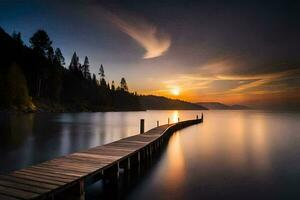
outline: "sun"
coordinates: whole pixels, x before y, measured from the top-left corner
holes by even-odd
[[[180,88],[179,87],[175,87],[170,90],[171,94],[175,95],[176,96],[180,95]]]

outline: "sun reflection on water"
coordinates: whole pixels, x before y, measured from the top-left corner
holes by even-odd
[[[174,123],[178,122],[179,115],[179,111],[175,110],[174,112],[173,110],[172,117],[172,121],[170,122]]]
[[[197,155],[201,157],[201,160],[206,160],[200,165],[204,166],[208,166],[218,160],[222,160],[223,164],[231,168],[239,170],[243,170],[254,167],[257,171],[263,171],[267,172],[270,168],[270,161],[269,150],[270,142],[268,138],[271,134],[266,125],[266,120],[261,116],[257,114],[250,119],[248,116],[238,113],[234,113],[230,116],[217,118],[216,116],[213,120],[207,120],[200,130],[196,140],[198,144],[197,147]],[[193,144],[188,146],[194,146]]]
[[[251,145],[253,156],[253,161],[254,167],[255,167],[260,170],[268,170],[270,167],[269,150],[267,137],[266,133],[267,131],[265,126],[266,126],[265,122],[262,116],[258,115],[254,118],[252,129],[252,140],[251,138],[252,145]],[[268,133],[271,134],[273,133]]]
[[[185,161],[183,152],[182,148],[182,144],[180,138],[180,133],[177,133],[171,138],[167,152],[168,163],[169,167],[169,168],[173,170],[171,171],[167,174],[165,182],[167,187],[171,189],[175,189],[179,187],[180,187],[180,183],[182,183],[184,178],[185,178]]]

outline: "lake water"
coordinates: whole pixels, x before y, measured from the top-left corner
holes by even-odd
[[[177,132],[171,137],[168,145],[158,156],[136,173],[129,175],[123,175],[121,183],[118,183],[118,190],[113,192],[115,198],[140,199],[275,199],[300,199],[300,113],[252,111],[204,111],[204,123],[190,127]],[[167,123],[168,118],[173,122],[177,121],[178,117],[182,120],[195,118],[196,114],[200,115],[202,111],[149,111],[145,112],[119,112],[97,113],[43,114],[0,114],[0,152],[2,157],[0,161],[0,174],[44,161],[52,158],[114,141],[135,134],[139,133],[139,119],[144,118],[146,122],[146,130],[156,126],[156,121],[160,120],[160,124]],[[97,183],[88,189],[87,199],[99,199],[106,192],[100,189],[102,183]]]

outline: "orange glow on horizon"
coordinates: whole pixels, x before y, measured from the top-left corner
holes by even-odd
[[[152,77],[149,82],[153,83],[150,89],[146,84],[139,92],[146,94],[151,94],[159,96],[162,96],[173,99],[177,99],[194,103],[197,102],[218,102],[230,105],[236,104],[240,104],[252,107],[260,107],[282,105],[287,105],[291,104],[295,105],[299,105],[300,97],[300,93],[297,92],[300,88],[299,86],[291,86],[287,84],[287,80],[293,79],[297,78],[300,73],[300,69],[295,69],[283,70],[278,72],[246,75],[248,74],[236,74],[225,71],[217,71],[217,74],[213,69],[215,68],[210,65],[209,67],[199,68],[199,73],[191,74],[176,74],[174,71],[174,75],[169,75],[162,77]],[[228,69],[226,66],[223,66]]]

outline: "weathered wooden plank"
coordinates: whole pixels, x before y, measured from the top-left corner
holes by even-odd
[[[69,156],[68,159],[75,160],[83,162],[93,163],[99,165],[97,166],[101,165],[105,165],[113,162],[117,159],[101,158],[103,159],[95,158],[88,157],[76,156]]]
[[[81,165],[81,163],[65,159],[63,160],[53,160],[43,163],[44,166],[44,164],[47,165],[64,166],[68,166],[72,167],[73,166],[79,169],[90,170],[94,170],[94,169],[96,166],[86,163]]]
[[[125,139],[121,141],[132,142],[144,143],[148,144],[150,142],[155,140],[151,138],[140,137],[136,137],[136,138]]]
[[[57,161],[50,161],[44,164],[51,165],[56,165],[60,166],[69,167],[71,168],[85,170],[86,172],[93,171],[99,169],[99,167],[106,165],[104,164],[98,164],[98,165],[90,163],[77,161],[68,159],[63,159],[65,160]]]
[[[116,160],[118,159],[126,156],[130,154],[132,152],[130,151],[123,151],[120,149],[115,149],[111,147],[112,148],[107,147],[109,148],[95,150],[89,151],[84,153],[98,154],[97,155],[107,156],[120,157],[118,158],[116,158]],[[110,151],[111,150],[113,151]]]
[[[65,158],[62,160],[53,160],[46,163],[48,164],[52,164],[63,165],[67,165],[74,166],[78,168],[92,170],[99,168],[99,165],[94,164],[86,162],[86,163],[79,161],[68,159],[69,158]]]
[[[69,157],[71,158],[67,158],[66,157],[65,162],[67,162],[71,165],[77,167],[81,165],[82,165],[82,169],[92,169],[93,171],[97,170],[102,167],[107,165],[107,164],[111,163],[111,161],[109,162],[105,162],[104,159],[102,161],[90,160],[89,159],[81,160],[77,158],[78,159],[74,158]]]
[[[139,149],[134,148],[134,150],[131,148],[115,144],[116,145],[105,146],[105,150],[109,151],[109,149],[113,150],[113,149],[117,151],[121,151],[119,152],[123,151],[124,154],[127,155],[131,153],[136,150],[136,151]],[[114,153],[118,153],[116,152],[111,152]]]
[[[65,169],[59,169],[55,168],[55,169],[47,167],[39,166],[32,166],[31,168],[37,171],[41,171],[54,174],[58,174],[74,176],[78,178],[83,176],[87,173],[83,173],[71,170]]]
[[[127,146],[129,147],[133,147],[140,148],[148,144],[148,143],[143,142],[129,141],[119,141],[121,142],[110,144],[114,146],[115,145],[121,145],[125,147]]]
[[[36,187],[48,189],[55,189],[59,186],[55,185],[42,182],[29,180],[11,176],[9,175],[1,175],[0,178],[2,180],[7,180],[18,183],[29,185]]]
[[[0,194],[0,199],[3,200],[21,200],[18,198],[13,197]]]
[[[94,170],[88,169],[84,169],[65,164],[66,165],[51,163],[43,163],[38,166],[40,166],[56,169],[68,170],[72,171],[76,171],[82,173],[82,175],[85,175],[93,171]]]
[[[120,157],[117,159],[124,157],[128,156],[128,155],[133,152],[131,151],[127,151],[129,150],[123,151],[121,150],[123,149],[119,149],[115,148],[115,149],[112,147],[108,147],[104,149],[102,149],[94,150],[86,152],[87,153],[91,153],[100,155],[109,156],[113,156]]]
[[[9,175],[11,176],[24,179],[35,181],[37,181],[41,182],[55,185],[60,186],[64,185],[65,183],[63,182],[51,180],[46,179],[42,178],[34,177],[33,176],[20,174],[13,173]]]
[[[127,149],[117,148],[115,148],[111,145],[104,145],[106,146],[102,146],[97,149],[95,149],[96,151],[100,150],[109,152],[114,153],[119,153],[126,154],[131,153],[131,150]]]
[[[82,176],[86,175],[86,174],[90,173],[89,171],[76,168],[72,167],[65,166],[59,165],[53,165],[42,163],[44,164],[41,164],[37,167],[41,167],[54,170],[65,170],[67,173],[67,171],[71,171],[75,173],[75,172],[81,175]]]
[[[116,156],[104,155],[100,154],[88,153],[73,153],[75,154],[71,154],[70,156],[74,156],[74,157],[76,156],[85,158],[89,157],[93,159],[101,159],[99,160],[103,159],[116,160],[122,157],[120,156]]]
[[[30,199],[35,198],[39,196],[39,194],[31,192],[20,190],[4,186],[0,186],[0,194],[2,194],[18,198],[25,199]]]
[[[22,175],[29,176],[39,178],[41,178],[45,180],[50,180],[57,181],[61,182],[66,183],[72,182],[74,179],[68,179],[59,177],[55,177],[46,175],[31,173],[32,172],[19,171],[17,171],[11,174],[15,175],[13,174]]]
[[[27,169],[23,169],[19,171],[24,172],[22,171],[34,174],[39,174],[53,177],[66,178],[64,179],[74,180],[78,178],[79,177],[73,176],[60,174],[56,174],[48,172],[44,172],[39,170],[30,168],[25,168]]]
[[[68,159],[76,160],[80,161],[84,161],[96,164],[99,166],[100,165],[106,164],[105,165],[109,163],[113,162],[118,159],[102,158],[103,159],[97,158],[88,157],[86,156],[87,157],[81,156],[73,156],[75,155],[71,156]]]
[[[41,194],[46,193],[52,190],[49,189],[46,189],[33,186],[25,184],[21,184],[21,183],[14,182],[7,180],[0,180],[0,184],[1,186],[5,186],[17,189],[31,192]]]

